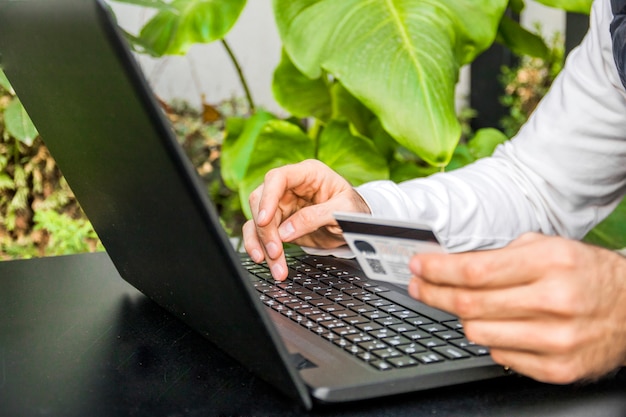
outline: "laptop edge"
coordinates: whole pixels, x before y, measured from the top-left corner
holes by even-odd
[[[310,409],[312,404],[308,390],[295,369],[289,365],[290,358],[254,290],[236,277],[246,276],[226,234],[211,226],[220,222],[199,182],[195,173],[177,144],[154,98],[144,92],[150,91],[118,31],[107,24],[106,5],[100,1],[50,1],[10,0],[0,2],[0,64],[5,72],[100,237],[121,276],[148,296],[191,326],[258,375]],[[73,48],[72,59],[60,67],[56,54],[67,55],[67,48]],[[81,104],[96,100],[103,114],[96,114]],[[215,293],[221,294],[219,305],[209,303]],[[120,102],[129,104],[122,113],[116,108]],[[51,97],[51,102],[39,103],[40,97]],[[174,282],[185,276],[184,288]],[[211,280],[216,274],[233,278]],[[190,243],[182,247],[173,244],[180,241]],[[126,201],[118,201],[117,195],[126,195]],[[133,163],[115,163],[125,159],[132,159]],[[148,245],[145,235],[153,235]],[[137,167],[135,171],[128,171],[129,166]],[[169,154],[160,150],[169,148]]]

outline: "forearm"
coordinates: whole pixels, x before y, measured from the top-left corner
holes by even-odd
[[[532,230],[539,230],[541,226],[537,219],[532,206],[524,193],[519,191],[519,185],[510,176],[510,163],[503,159],[487,158],[457,171],[395,184],[388,181],[370,183],[357,188],[369,205],[374,216],[396,218],[412,221],[430,226],[445,246],[452,251],[459,251],[500,247],[505,245],[525,231]]]

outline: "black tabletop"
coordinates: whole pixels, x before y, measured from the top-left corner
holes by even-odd
[[[622,372],[595,383],[558,386],[543,384],[521,377],[510,377],[381,399],[338,405],[316,405],[312,412],[308,412],[251,373],[121,279],[105,252],[19,261],[0,262],[0,416],[151,416],[287,416],[308,415],[331,416],[555,416],[626,416],[626,373]]]

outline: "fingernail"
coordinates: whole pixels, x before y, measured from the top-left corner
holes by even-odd
[[[275,279],[279,280],[283,280],[284,279],[283,274],[284,276],[284,270],[283,266],[279,264],[274,264],[271,269],[272,275]]]
[[[263,223],[266,219],[267,217],[267,213],[265,210],[261,210],[258,214],[257,218],[257,222],[259,223]]]
[[[295,229],[292,223],[291,222],[287,222],[280,226],[279,231],[279,235],[282,240],[287,240],[295,233]]]
[[[413,278],[409,283],[408,287],[408,291],[410,296],[416,299],[419,299],[419,284],[417,279]]]
[[[274,242],[271,242],[266,245],[266,250],[268,255],[273,259],[277,258],[280,254],[280,250],[278,245]]]
[[[420,277],[422,273],[422,266],[421,262],[419,258],[415,256],[413,256],[410,261],[409,264],[409,268],[413,275]]]
[[[256,249],[252,251],[251,256],[252,260],[258,263],[262,261],[263,259],[262,253],[260,250]]]

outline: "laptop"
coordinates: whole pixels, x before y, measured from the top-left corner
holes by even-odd
[[[290,258],[291,278],[283,283],[274,282],[263,265],[256,265],[234,249],[199,178],[179,146],[171,128],[106,5],[100,0],[0,0],[0,64],[35,124],[122,277],[149,297],[269,383],[307,408],[317,402],[332,403],[374,398],[503,376],[507,372],[492,361],[486,348],[472,344],[464,337],[461,324],[452,316],[411,299],[403,288],[367,280],[355,262],[294,252]]]

